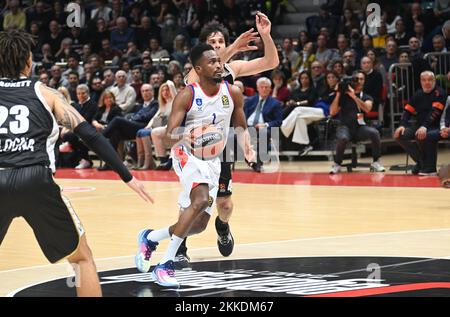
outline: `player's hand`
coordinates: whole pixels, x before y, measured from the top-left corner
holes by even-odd
[[[258,49],[258,47],[254,45],[250,45],[250,42],[254,41],[258,39],[259,39],[258,34],[258,32],[253,32],[254,30],[252,27],[251,29],[241,34],[233,43],[234,49],[238,52],[243,52],[247,51],[256,50]]]
[[[145,187],[142,182],[141,182],[134,177],[133,176],[132,180],[127,183],[126,184],[142,198],[147,202],[155,203],[154,202],[154,200],[147,191]]]
[[[256,14],[255,18],[256,20],[256,26],[259,33],[262,36],[270,35],[271,31],[271,23],[269,19],[266,15],[261,12],[258,11]]]
[[[424,140],[426,137],[427,132],[427,128],[422,126],[422,127],[419,128],[416,132],[416,134],[415,134],[418,140]]]
[[[405,127],[401,126],[400,127],[396,129],[394,133],[394,137],[395,139],[399,139],[401,135],[403,135],[405,131]]]
[[[440,134],[442,138],[449,138],[450,134],[450,126],[449,128],[445,128],[441,129]]]

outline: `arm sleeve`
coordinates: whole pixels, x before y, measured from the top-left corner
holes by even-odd
[[[414,100],[414,96],[405,106],[400,122],[400,126],[408,126],[411,116],[416,114],[416,111],[413,105],[415,104]]]
[[[125,183],[131,181],[133,177],[127,168],[124,166],[117,153],[106,138],[95,130],[95,128],[85,121],[84,121],[74,128],[75,134],[79,136],[85,143],[89,148],[99,155],[99,157],[112,167],[112,168],[121,178]]]

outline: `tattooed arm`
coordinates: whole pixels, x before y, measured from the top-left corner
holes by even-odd
[[[82,122],[86,121],[85,120],[74,107],[71,106],[60,92],[52,88],[48,87],[44,85],[38,85],[41,93],[47,102],[48,105],[55,116],[58,123],[59,124],[72,131]]]
[[[86,145],[98,154],[100,158],[106,162],[121,178],[126,184],[146,201],[153,203],[153,199],[146,190],[143,184],[133,176],[123,164],[117,153],[108,140],[96,131],[95,128],[85,121],[78,111],[69,104],[61,93],[44,85],[39,85],[39,89],[51,111],[53,112],[59,124],[74,132],[83,140]]]

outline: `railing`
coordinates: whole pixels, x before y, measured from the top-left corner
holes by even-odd
[[[411,63],[395,63],[390,66],[388,73],[389,91],[390,117],[390,127],[392,134],[395,130],[396,126],[399,122],[404,109],[404,107],[407,102],[413,95],[416,89],[414,82],[414,70]]]
[[[436,76],[437,83],[447,92],[450,87],[450,83],[448,79],[446,74],[450,72],[450,52],[441,53],[439,52],[432,52],[424,55],[424,59],[428,62],[432,69],[432,70]]]

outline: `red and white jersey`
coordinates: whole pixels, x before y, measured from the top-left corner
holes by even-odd
[[[234,109],[234,105],[228,82],[222,81],[220,88],[215,96],[209,96],[204,92],[199,83],[194,83],[188,86],[187,89],[192,89],[193,93],[193,97],[186,114],[185,123],[185,127],[189,130],[203,125],[212,124],[222,132],[225,140],[227,140],[230,124],[232,114]]]

